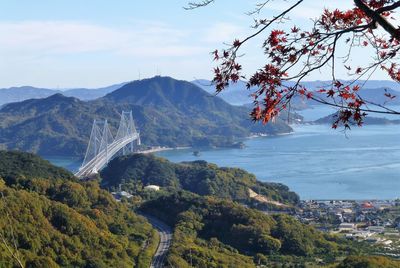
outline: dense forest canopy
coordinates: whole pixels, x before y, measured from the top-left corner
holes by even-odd
[[[296,193],[290,191],[288,187],[279,183],[263,182],[257,181],[255,176],[241,169],[222,167],[203,161],[185,162],[176,164],[169,161],[152,155],[136,154],[114,158],[109,164],[101,173],[102,181],[102,185],[107,188],[115,189],[121,184],[124,189],[134,192],[148,185],[154,184],[163,187],[168,187],[172,189],[183,189],[201,195],[210,195],[222,198],[233,200],[250,205],[259,206],[263,206],[250,198],[250,190],[267,198],[272,201],[278,201],[290,205],[294,205],[300,200]]]
[[[302,224],[290,216],[284,215],[269,216],[257,210],[247,208],[234,202],[213,197],[202,197],[186,192],[179,192],[174,194],[163,196],[142,205],[141,209],[163,220],[175,228],[172,247],[168,259],[172,266],[181,267],[190,267],[189,263],[195,267],[231,267],[255,267],[257,263],[269,266],[277,263],[286,264],[303,263],[307,260],[313,260],[317,255],[329,261],[342,254],[348,254],[354,251],[343,242],[334,237],[326,236],[312,227]]]
[[[96,181],[86,182],[78,182],[70,172],[56,167],[32,154],[0,151],[0,253],[1,267],[17,267],[17,260],[25,267],[133,267],[147,267],[157,244],[157,235],[150,225],[142,218],[133,213],[128,207],[115,201],[111,194],[101,189]]]
[[[132,199],[117,202],[111,194],[101,189],[97,180],[79,181],[68,171],[54,166],[34,155],[26,153],[0,151],[0,257],[3,267],[148,267],[157,245],[158,235],[144,219],[133,212],[133,207],[162,220],[174,228],[172,244],[168,256],[168,264],[177,267],[255,267],[262,264],[272,267],[283,265],[304,265],[312,263],[318,258],[327,264],[337,265],[340,260],[339,267],[396,267],[398,262],[382,257],[348,257],[341,261],[347,255],[356,255],[368,253],[357,245],[334,236],[328,235],[301,223],[291,216],[280,214],[269,215],[248,206],[254,205],[246,194],[246,189],[250,188],[272,199],[280,200],[291,206],[296,205],[298,197],[282,185],[259,183],[254,176],[240,169],[221,168],[203,161],[187,162],[175,164],[151,155],[133,155],[116,158],[104,172],[103,186],[106,181],[111,188],[116,188],[119,183],[134,195]],[[163,188],[156,194],[151,195],[142,186],[150,183],[159,183]]]

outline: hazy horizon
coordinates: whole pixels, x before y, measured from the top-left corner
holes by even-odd
[[[186,79],[180,79],[175,77],[171,75],[155,75],[147,77],[142,77],[137,79],[133,79],[124,81],[111,82],[100,85],[96,87],[86,87],[82,86],[70,87],[48,87],[40,85],[24,84],[18,85],[14,85],[7,87],[0,87],[0,90],[3,89],[19,88],[26,87],[40,88],[47,89],[64,91],[76,89],[86,89],[95,90],[107,87],[133,82],[138,80],[149,79],[159,76],[164,77],[171,77],[175,79],[193,82],[197,80],[206,80],[211,81],[211,78],[204,78]],[[367,82],[386,82],[396,84],[400,84],[390,79],[371,79]],[[328,82],[332,80],[317,79],[315,80],[305,80],[301,83],[324,82]],[[343,81],[350,80],[346,79],[338,78],[338,80]],[[246,82],[246,80],[242,80],[240,81]],[[359,81],[365,81],[364,79]]]

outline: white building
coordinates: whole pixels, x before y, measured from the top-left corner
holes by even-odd
[[[384,233],[384,227],[382,226],[369,226],[368,229],[370,232],[380,233]]]
[[[143,188],[147,190],[159,191],[160,190],[160,186],[156,185],[148,185]]]
[[[342,223],[338,226],[340,227],[338,228],[340,232],[351,231],[355,230],[356,228],[356,224],[352,223]]]
[[[116,200],[116,201],[120,201],[122,197],[128,198],[128,199],[134,196],[129,193],[125,191],[120,191],[118,192],[113,192],[111,193],[114,197]]]
[[[362,231],[354,231],[353,233],[354,237],[361,239],[365,239],[371,236],[372,234],[372,233],[368,231],[364,231],[360,230]]]

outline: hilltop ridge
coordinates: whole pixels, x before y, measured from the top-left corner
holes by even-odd
[[[83,156],[90,134],[91,126],[94,119],[107,119],[115,134],[121,111],[132,110],[136,124],[141,134],[142,143],[149,146],[165,146],[169,147],[186,146],[200,147],[205,146],[230,146],[238,140],[249,136],[253,133],[263,133],[269,135],[292,132],[292,128],[283,120],[278,120],[265,126],[252,123],[249,117],[247,108],[230,105],[218,97],[214,97],[200,88],[186,81],[178,80],[168,77],[155,77],[148,79],[131,82],[103,97],[92,101],[82,101],[76,98],[68,97],[58,94],[42,99],[34,99],[5,105],[0,111],[0,148],[11,149],[16,149],[38,153],[42,155],[58,155]]]

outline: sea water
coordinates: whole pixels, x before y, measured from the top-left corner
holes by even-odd
[[[256,175],[259,180],[286,184],[292,190],[298,193],[302,199],[392,199],[400,197],[400,125],[381,125],[356,127],[345,133],[338,130],[334,130],[328,125],[294,125],[294,134],[273,137],[261,137],[245,140],[246,147],[242,149],[225,148],[221,149],[200,149],[200,156],[194,156],[193,151],[199,149],[187,149],[158,152],[157,155],[175,162],[199,160],[205,160],[222,166],[242,168]],[[75,158],[48,157],[54,164],[62,166],[75,172],[81,163]],[[322,107],[318,109],[301,111],[307,121],[328,115],[333,110]]]
[[[356,128],[345,133],[332,129],[327,125],[296,125],[293,134],[275,137],[262,137],[246,140],[244,149],[215,149],[201,150],[199,158],[193,155],[193,150],[187,149],[160,152],[156,154],[175,162],[198,160],[202,159],[222,166],[242,168],[256,175],[260,181],[280,182],[287,185],[292,190],[298,193],[302,199],[392,199],[400,197],[400,125],[365,126],[361,128]]]

